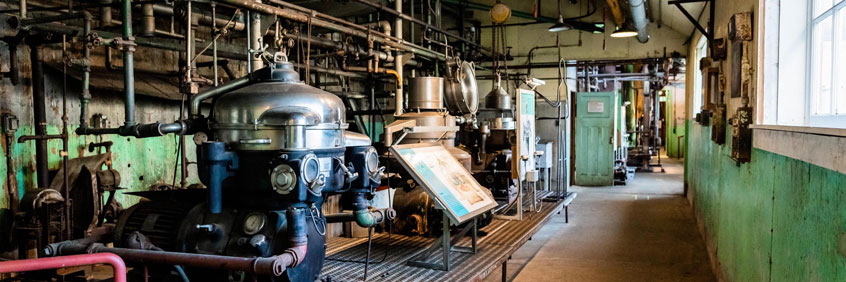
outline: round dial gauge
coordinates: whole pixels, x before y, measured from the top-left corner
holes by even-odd
[[[261,231],[265,224],[267,219],[265,214],[257,212],[255,212],[247,215],[244,220],[243,227],[243,232],[248,235],[253,235]]]

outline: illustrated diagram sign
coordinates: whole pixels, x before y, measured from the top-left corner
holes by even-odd
[[[486,188],[480,185],[475,179],[441,144],[435,143],[414,144],[400,145],[391,147],[392,154],[400,163],[437,203],[439,207],[443,208],[452,221],[453,225],[462,223],[495,207],[497,204]]]
[[[518,89],[517,102],[518,106],[516,116],[518,125],[516,129],[517,141],[516,148],[513,152],[512,159],[512,171],[518,175],[511,176],[522,181],[526,179],[526,173],[535,170],[535,159],[534,155],[535,149],[535,94],[533,90]],[[524,162],[521,156],[526,156],[527,158]]]

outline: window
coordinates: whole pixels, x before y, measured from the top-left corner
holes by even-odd
[[[810,44],[810,82],[808,90],[810,94],[809,124],[813,126],[832,127],[846,127],[846,70],[839,66],[846,66],[846,0],[814,0],[811,7]]]
[[[846,0],[817,0],[801,1],[763,0],[763,24],[758,25],[763,51],[763,58],[761,64],[764,70],[759,72],[762,86],[762,110],[763,118],[760,122],[764,124],[837,128],[846,128],[846,67],[846,20]]]
[[[693,107],[691,112],[695,114],[700,112],[703,104],[703,78],[702,74],[700,70],[700,60],[706,57],[707,53],[707,38],[703,35],[698,41],[694,56],[693,66],[694,80],[693,92],[694,94],[692,101]]]

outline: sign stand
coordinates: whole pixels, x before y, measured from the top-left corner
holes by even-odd
[[[394,145],[389,148],[392,154],[435,203],[435,208],[443,212],[442,227],[442,235],[424,250],[414,255],[406,263],[410,266],[448,271],[450,267],[450,253],[454,251],[473,254],[477,252],[477,217],[482,214],[492,209],[497,205],[487,188],[481,186],[465,168],[440,144],[417,143],[417,144]],[[455,246],[472,230],[471,247]],[[450,226],[467,223],[458,233],[451,234]],[[435,259],[431,256],[439,249],[442,251],[442,259]]]
[[[407,265],[417,267],[446,271],[450,271],[450,253],[454,251],[456,252],[476,254],[477,250],[477,219],[474,217],[470,223],[458,232],[451,239],[450,224],[451,220],[444,211],[443,222],[443,234],[427,248],[421,252],[415,255],[407,261]],[[469,231],[472,231],[471,242],[471,247],[455,246]],[[443,250],[442,260],[434,263],[427,262],[433,253],[439,249]]]

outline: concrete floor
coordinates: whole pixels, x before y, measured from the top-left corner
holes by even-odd
[[[565,223],[563,214],[554,217],[525,245],[513,255],[507,267],[508,278],[516,281],[715,281],[703,240],[698,232],[690,205],[683,197],[683,166],[679,160],[664,160],[666,173],[639,173],[625,186],[603,187],[573,187],[579,194],[570,207],[570,224]],[[484,281],[501,281],[501,270],[497,270]]]

